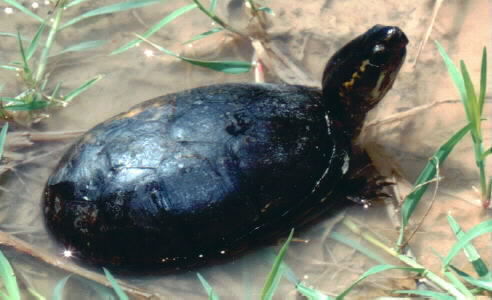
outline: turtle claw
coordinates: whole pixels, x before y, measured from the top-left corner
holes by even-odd
[[[363,177],[349,178],[344,183],[345,190],[349,191],[346,196],[347,199],[365,207],[370,207],[373,201],[381,199],[389,198],[392,196],[385,191],[384,192],[385,187],[393,185],[395,183],[387,181],[387,178],[383,176],[378,175],[367,178]]]

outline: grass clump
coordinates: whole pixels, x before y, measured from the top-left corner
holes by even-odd
[[[24,87],[22,92],[14,96],[0,96],[0,117],[20,122],[17,112],[27,112],[29,116],[28,123],[38,120],[46,116],[40,113],[43,109],[50,107],[64,107],[102,78],[101,74],[97,75],[81,84],[77,87],[62,94],[62,82],[52,83],[46,70],[50,58],[72,52],[86,51],[104,45],[107,41],[99,40],[84,41],[67,47],[57,53],[53,54],[54,43],[59,32],[79,22],[89,18],[106,14],[114,13],[162,2],[158,0],[141,0],[129,1],[101,7],[86,12],[63,23],[65,11],[82,3],[85,0],[62,0],[54,1],[54,15],[43,18],[31,11],[15,0],[3,0],[8,4],[19,10],[27,16],[32,18],[40,24],[34,36],[30,39],[23,37],[19,32],[15,33],[1,32],[0,37],[17,39],[20,60],[7,63],[0,64],[0,68],[15,72],[21,79]]]

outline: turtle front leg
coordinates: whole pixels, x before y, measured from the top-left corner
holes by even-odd
[[[382,176],[373,165],[371,160],[366,152],[362,150],[357,150],[356,153],[351,160],[351,164],[349,169],[339,184],[339,188],[337,188],[337,193],[354,203],[367,207],[371,206],[372,202],[376,200],[391,197],[385,190],[386,187],[395,184],[392,182],[388,181],[386,177]]]

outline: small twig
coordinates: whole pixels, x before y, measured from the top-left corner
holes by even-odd
[[[21,147],[30,146],[37,142],[49,142],[60,141],[68,139],[76,138],[86,132],[86,130],[77,130],[73,131],[62,131],[40,132],[31,132],[27,131],[23,132],[14,132],[8,134],[8,147]]]
[[[415,67],[416,66],[421,53],[430,36],[431,33],[440,8],[443,2],[443,0],[436,0],[434,4],[432,15],[429,25],[421,42],[417,51],[416,58],[415,56],[415,60],[413,63],[413,67]]]
[[[402,119],[408,118],[416,115],[431,108],[444,104],[454,103],[458,103],[461,101],[453,98],[449,100],[443,100],[435,101],[431,103],[418,106],[410,109],[403,112],[393,114],[386,118],[382,119],[375,120],[367,123],[364,127],[364,132],[371,127],[375,127],[394,122],[399,121]]]
[[[13,236],[7,233],[0,231],[0,246],[11,248],[16,251],[27,255],[54,267],[59,269],[82,277],[107,287],[111,288],[111,285],[104,275],[87,270],[72,263],[66,260],[48,253],[47,253],[42,249],[37,248],[28,243]],[[154,299],[159,298],[159,295],[148,292],[124,282],[118,279],[118,282],[124,291],[129,295],[136,299]]]

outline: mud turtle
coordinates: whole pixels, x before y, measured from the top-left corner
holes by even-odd
[[[360,200],[377,193],[377,187],[349,174],[356,174],[358,166],[353,164],[352,142],[359,132],[367,112],[377,104],[391,87],[404,60],[408,39],[398,27],[376,25],[338,50],[327,63],[323,74],[322,88],[280,84],[223,84],[201,87],[159,97],[145,102],[94,127],[68,150],[47,182],[43,198],[43,206],[47,227],[63,245],[91,263],[126,267],[162,266],[166,268],[188,267],[241,252],[261,240],[267,240],[322,214],[348,198]]]

